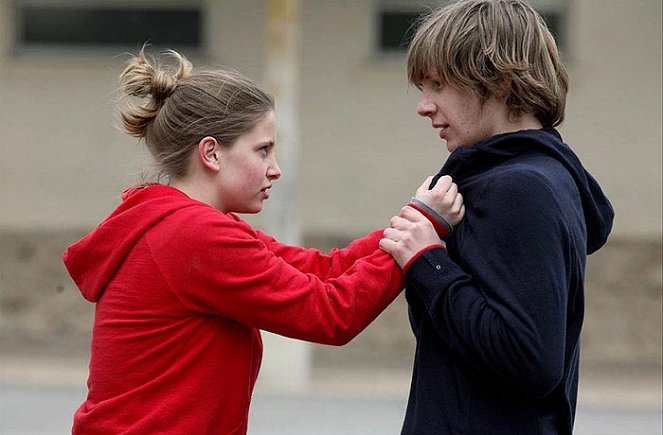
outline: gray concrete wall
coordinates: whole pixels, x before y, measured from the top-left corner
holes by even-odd
[[[619,236],[643,238],[661,236],[661,149],[662,137],[661,120],[662,114],[661,97],[662,87],[661,64],[662,41],[661,26],[662,3],[655,0],[569,0],[569,46],[567,56],[571,81],[567,110],[567,119],[562,130],[568,141],[598,179],[613,202],[616,210],[615,234]]]
[[[84,301],[59,260],[60,255],[66,246],[82,235],[78,232],[50,232],[36,231],[27,233],[0,232],[0,339],[3,353],[26,345],[66,354],[84,354],[88,348],[95,305]],[[589,257],[586,280],[586,317],[582,340],[582,362],[594,366],[661,366],[661,261],[661,241],[637,241],[615,238],[604,249]],[[346,347],[340,348],[315,345],[313,363],[325,365],[372,362],[385,367],[409,367],[413,355],[414,343],[407,317],[407,305],[402,295],[363,333]],[[307,246],[317,246],[324,250],[347,243],[345,239],[309,236],[306,241]]]

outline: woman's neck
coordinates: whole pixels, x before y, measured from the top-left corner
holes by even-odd
[[[217,202],[215,191],[211,187],[213,186],[208,182],[203,182],[192,177],[186,177],[182,178],[172,178],[169,185],[181,191],[191,198],[198,201],[203,202],[215,208],[219,208]]]

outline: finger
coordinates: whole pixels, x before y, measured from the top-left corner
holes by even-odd
[[[396,252],[397,247],[397,243],[389,239],[384,238],[379,241],[379,247],[384,251],[392,255]]]
[[[444,175],[439,179],[437,185],[431,190],[435,190],[445,192],[449,190],[453,181],[451,177],[447,175]]]
[[[397,240],[398,230],[397,230],[393,228],[388,228],[383,231],[383,238],[386,238],[395,241]]]
[[[411,227],[412,223],[408,218],[400,216],[399,216],[392,218],[393,222],[391,228],[401,231],[406,231]]]
[[[459,214],[459,223],[463,219],[465,215],[465,211],[466,209],[464,203],[461,207],[461,210]]]
[[[423,192],[428,191],[433,178],[433,176],[428,176],[424,181],[417,189],[415,195],[415,196],[418,195]]]
[[[462,195],[458,194],[454,199],[454,201],[449,209],[449,213],[445,216],[451,225],[456,226],[462,219],[461,209],[462,211],[464,206],[462,199]]]
[[[410,222],[417,222],[423,220],[428,220],[425,216],[417,210],[408,206],[406,206],[401,209],[400,217]]]
[[[458,188],[456,184],[454,183],[452,183],[447,192],[448,195],[455,196],[458,192]]]
[[[462,194],[458,193],[454,199],[454,201],[452,206],[452,210],[456,211],[460,211],[461,207],[464,205],[463,202],[463,198]]]

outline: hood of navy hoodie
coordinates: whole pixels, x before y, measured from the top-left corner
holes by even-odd
[[[186,194],[174,188],[162,185],[152,185],[125,190],[122,196],[122,203],[94,230],[66,249],[62,256],[65,265],[70,275],[79,288],[84,298],[92,302],[98,301],[107,285],[132,248],[141,237],[164,218],[181,209],[202,204],[189,198]]]
[[[594,178],[585,170],[578,158],[568,145],[564,143],[560,134],[553,128],[538,130],[528,130],[497,135],[478,143],[472,148],[460,147],[451,154],[441,170],[433,180],[431,188],[442,175],[449,175],[457,182],[525,153],[540,153],[553,158],[562,164],[571,175],[580,193],[587,230],[587,253],[591,254],[604,245],[612,228],[614,211],[609,201]]]

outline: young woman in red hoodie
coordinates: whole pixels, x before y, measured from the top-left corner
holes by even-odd
[[[378,230],[340,250],[323,255],[319,251],[284,245],[240,219],[235,213],[259,213],[281,171],[274,156],[276,133],[273,97],[237,72],[193,70],[189,62],[173,51],[178,67],[172,71],[154,65],[141,53],[132,59],[119,78],[124,96],[143,98],[123,106],[121,117],[127,133],[144,140],[167,184],[148,184],[125,191],[122,203],[92,232],[66,250],[62,258],[84,297],[96,304],[87,398],[75,413],[73,434],[147,433],[246,434],[251,394],[258,374],[262,352],[260,329],[302,340],[335,345],[345,344],[363,330],[397,295],[404,285],[401,270],[391,256],[377,247],[384,231]],[[409,210],[421,231],[447,233],[444,220],[454,226],[463,216],[462,198],[449,178],[430,191],[421,186],[412,205],[425,214]]]

